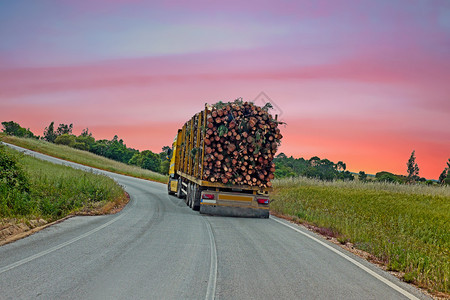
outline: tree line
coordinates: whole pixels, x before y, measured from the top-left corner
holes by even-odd
[[[315,156],[310,159],[287,157],[284,153],[280,153],[275,157],[274,161],[276,165],[275,177],[280,178],[300,176],[303,176],[311,178],[315,178],[328,181],[341,179],[342,180],[354,180],[354,175],[346,169],[346,164],[341,161],[335,163],[327,159],[320,159],[319,157]]]
[[[274,161],[276,165],[275,177],[278,178],[301,176],[329,181],[334,180],[354,180],[355,176],[350,172],[346,170],[346,164],[341,161],[335,163],[327,159],[321,159],[315,156],[310,159],[287,157],[283,152],[275,157]],[[407,175],[398,175],[384,171],[376,173],[374,180],[382,182],[403,183],[409,184],[419,182],[424,182],[428,184],[433,184],[433,180],[427,180],[419,175],[420,170],[416,161],[415,151],[413,151],[407,162]],[[445,168],[439,177],[439,182],[443,184],[450,184],[450,158]],[[364,182],[368,181],[368,175],[363,171],[358,172],[358,180]]]
[[[88,128],[84,129],[81,134],[77,136],[72,133],[73,128],[73,124],[60,124],[56,129],[53,121],[44,129],[43,136],[36,136],[28,129],[23,128],[17,123],[10,121],[8,122],[1,122],[4,128],[3,131],[5,134],[19,137],[34,138],[57,144],[64,145],[81,150],[88,151],[101,156],[128,164],[136,166],[163,174],[168,174],[170,163],[167,155],[169,147],[165,146],[160,153],[155,153],[149,150],[140,151],[132,148],[127,147],[123,140],[116,135],[110,140],[104,139],[96,140]]]
[[[91,152],[117,161],[147,169],[163,174],[168,174],[170,163],[168,154],[171,147],[163,146],[161,153],[155,153],[149,150],[140,151],[129,147],[116,135],[110,140],[104,139],[96,141],[91,132],[87,128],[83,130],[81,134],[77,136],[72,133],[73,128],[73,124],[60,124],[56,129],[53,121],[45,129],[42,137],[34,135],[29,129],[23,128],[16,122],[10,121],[0,123],[4,126],[3,133],[19,137],[32,138],[44,140],[52,143],[66,145],[74,148]],[[327,159],[321,159],[315,156],[310,159],[288,157],[283,153],[281,153],[274,158],[274,162],[276,166],[275,177],[278,178],[301,176],[323,180],[354,180],[354,175],[346,169],[346,164],[341,161],[335,163]],[[413,151],[407,163],[407,175],[398,175],[384,171],[376,173],[375,180],[379,181],[399,183],[405,183],[426,182],[432,185],[432,181],[419,176],[419,167],[416,161],[415,151]],[[443,184],[450,184],[450,158],[439,177],[439,182]],[[368,181],[368,176],[364,171],[360,171],[357,178],[361,181]]]

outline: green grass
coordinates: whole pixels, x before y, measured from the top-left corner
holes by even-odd
[[[12,144],[35,151],[55,157],[100,169],[117,173],[154,181],[163,183],[167,183],[167,176],[148,170],[118,162],[89,152],[76,149],[67,146],[54,144],[40,140],[25,138],[20,138],[12,136],[8,136],[4,134],[0,134],[0,140],[4,142]]]
[[[271,210],[277,213],[293,217],[298,221],[310,223],[335,233],[340,242],[350,241],[358,248],[372,254],[387,265],[389,270],[404,272],[404,281],[413,282],[432,291],[450,293],[450,186],[403,185],[372,182],[367,183],[355,182],[326,182],[303,178],[274,180],[274,192],[272,196]]]
[[[113,180],[107,176],[90,173],[40,160],[30,156],[24,155],[7,147],[3,147],[7,153],[16,157],[19,165],[28,179],[29,185],[29,191],[23,191],[0,184],[0,218],[33,219],[43,218],[47,221],[53,221],[78,212],[93,212],[103,213],[106,206],[110,208],[126,200],[126,195],[122,188]]]

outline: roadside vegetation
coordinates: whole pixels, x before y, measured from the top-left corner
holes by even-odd
[[[123,140],[116,135],[110,140],[105,139],[97,140],[93,137],[92,133],[87,128],[83,130],[81,134],[77,136],[72,133],[73,128],[73,124],[60,124],[57,128],[53,121],[44,129],[43,136],[36,136],[28,129],[23,128],[17,123],[13,121],[5,122],[0,123],[3,125],[3,133],[9,136],[19,137],[45,141],[51,144],[64,145],[68,147],[88,152],[122,163],[135,166],[164,175],[168,175],[170,155],[170,147],[164,146],[161,153],[155,153],[149,150],[140,151],[126,146]]]
[[[3,145],[0,145],[0,217],[2,221],[14,219],[24,221],[43,219],[49,222],[60,219],[70,214],[81,213],[95,214],[100,213],[105,213],[127,201],[127,197],[123,189],[113,180],[106,176],[86,172],[69,167],[55,164],[37,159],[33,157],[22,154]]]
[[[343,244],[350,242],[356,247],[373,255],[387,266],[388,270],[402,272],[404,280],[435,291],[446,293],[450,293],[450,187],[445,185],[441,186],[430,186],[422,184],[407,185],[384,182],[326,181],[298,177],[275,180],[271,206],[271,211],[293,218],[296,222],[309,224],[323,229]]]
[[[167,182],[167,176],[133,165],[129,165],[100,156],[90,152],[69,147],[69,146],[50,143],[42,140],[31,138],[21,138],[0,133],[0,140],[4,142],[12,144],[38,152],[55,157],[89,166],[108,171],[131,176],[150,180],[165,183]]]

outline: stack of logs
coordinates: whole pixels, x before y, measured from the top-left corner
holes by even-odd
[[[240,99],[233,102],[224,103],[220,102],[208,108],[206,127],[204,129],[204,144],[203,179],[212,182],[217,182],[225,184],[257,186],[263,188],[272,186],[270,181],[274,178],[275,166],[273,160],[282,137],[278,126],[279,122],[271,116],[268,111],[271,105],[267,104],[263,107],[257,106],[250,102],[244,102]]]

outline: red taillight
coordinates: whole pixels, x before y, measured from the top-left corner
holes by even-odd
[[[204,199],[213,200],[214,200],[215,196],[214,198],[214,194],[203,194],[202,198]]]
[[[269,199],[257,199],[257,202],[260,204],[269,204]]]

